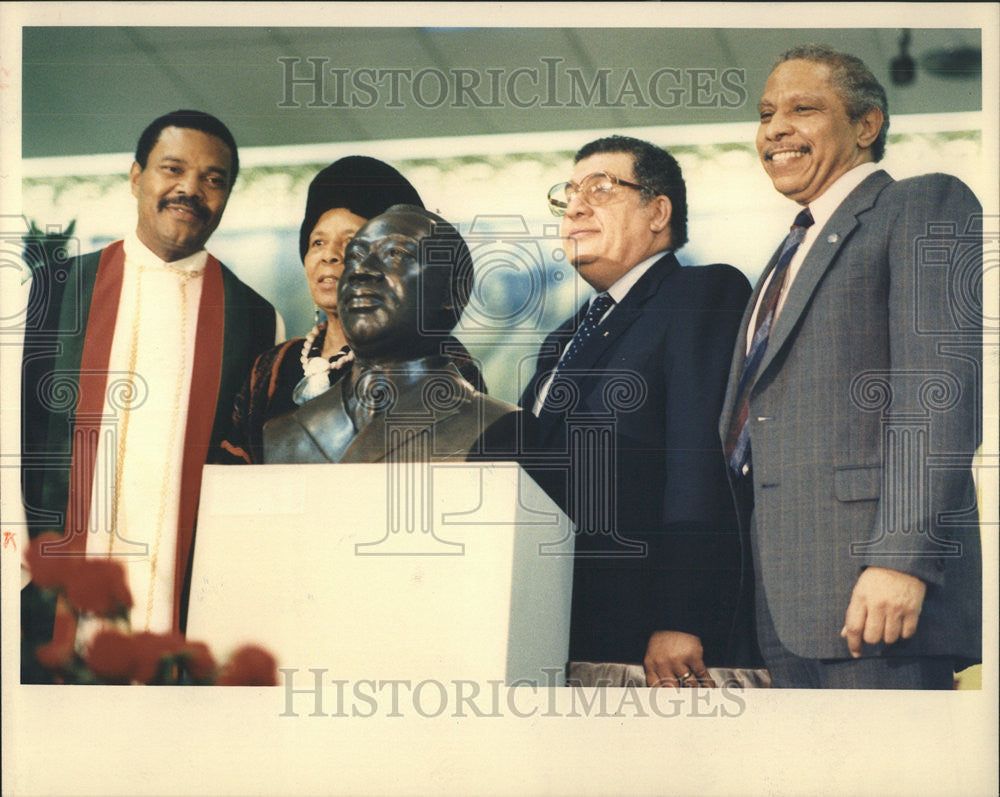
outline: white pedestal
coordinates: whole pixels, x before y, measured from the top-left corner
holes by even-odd
[[[463,679],[561,685],[568,652],[573,540],[571,522],[517,464],[450,463],[376,464],[213,466],[205,468],[195,548],[187,633],[189,639],[206,642],[223,659],[238,645],[252,641],[271,650],[281,667],[300,668],[303,682],[309,669],[323,668],[335,679]]]

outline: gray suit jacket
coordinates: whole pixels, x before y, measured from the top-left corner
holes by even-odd
[[[866,565],[902,570],[926,581],[928,589],[915,637],[885,648],[866,646],[866,655],[953,655],[970,662],[981,656],[981,558],[977,508],[970,461],[981,439],[982,219],[980,205],[964,183],[939,173],[897,182],[882,170],[865,179],[842,203],[816,239],[786,297],[749,397],[753,500],[753,534],[762,586],[781,643],[793,653],[807,658],[840,658],[849,655],[840,631],[855,582]],[[764,272],[745,313],[737,342],[720,425],[723,438],[730,424],[751,311],[776,258]],[[749,522],[749,506],[743,506],[742,522]]]

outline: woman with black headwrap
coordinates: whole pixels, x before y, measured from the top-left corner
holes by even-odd
[[[379,160],[362,156],[351,156],[340,159],[318,173],[309,186],[304,217],[300,230],[300,255],[311,295],[318,308],[319,321],[305,338],[292,339],[260,355],[235,402],[232,427],[217,456],[220,461],[234,463],[262,463],[262,433],[264,422],[292,411],[300,405],[322,394],[340,379],[353,359],[337,318],[337,284],[343,268],[344,249],[355,233],[369,220],[397,204],[424,205],[415,189],[396,169]],[[462,344],[452,337],[445,342],[449,355],[467,381],[482,392],[487,392],[481,374]]]

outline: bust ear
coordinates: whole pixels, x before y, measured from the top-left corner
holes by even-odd
[[[647,206],[652,211],[649,224],[651,231],[657,234],[661,233],[669,227],[670,220],[672,216],[672,204],[669,198],[664,195],[658,195],[651,200]]]

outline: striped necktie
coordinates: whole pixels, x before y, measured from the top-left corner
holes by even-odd
[[[747,473],[750,457],[750,441],[748,424],[749,400],[749,390],[765,353],[778,302],[787,279],[789,265],[814,218],[807,207],[798,214],[784,243],[780,254],[757,310],[752,341],[741,371],[737,390],[736,409],[726,437],[725,455],[730,467],[738,476]]]

